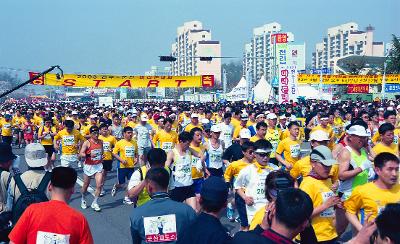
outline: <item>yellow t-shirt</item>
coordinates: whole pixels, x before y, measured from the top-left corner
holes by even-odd
[[[250,138],[251,143],[252,142],[255,142],[261,139],[266,139],[264,138],[260,138],[257,134],[255,135]]]
[[[154,136],[153,138],[153,142],[155,146],[155,147],[160,148],[167,152],[168,152],[173,149],[178,142],[178,134],[174,131],[170,130],[172,131],[168,132],[164,130],[159,130]]]
[[[376,155],[381,154],[379,153],[386,152],[391,153],[399,157],[399,152],[398,145],[397,145],[393,143],[389,146],[384,145],[382,142],[380,142],[376,144],[372,149],[375,154]]]
[[[33,121],[34,125],[38,126],[36,127],[43,126],[44,122],[43,124],[43,118],[39,117],[41,116],[34,115],[33,117]]]
[[[372,212],[371,218],[373,219],[377,217],[377,216],[388,203],[396,203],[400,202],[400,185],[397,184],[388,190],[382,189],[377,186],[374,182],[372,182],[359,186],[358,186],[353,190],[351,195],[349,199],[345,201],[344,206],[347,212],[353,214],[357,214],[361,208],[365,210],[365,217]]]
[[[13,124],[11,120],[8,123],[6,120],[2,120],[0,125],[1,129],[1,136],[12,136],[12,130]]]
[[[300,127],[299,130],[299,134],[297,138],[299,140],[304,140],[305,136],[304,128],[302,127]],[[281,134],[281,140],[283,140],[289,137],[290,137],[290,133],[288,129],[284,130]]]
[[[137,124],[137,123],[134,122],[134,121],[130,121],[126,124],[126,128],[127,127],[135,128]]]
[[[62,150],[62,154],[65,155],[70,155],[77,154],[78,152],[78,144],[79,142],[83,142],[84,140],[83,136],[76,130],[75,129],[70,133],[68,133],[66,129],[63,129],[55,135],[54,140],[57,141],[61,140]]]
[[[127,164],[125,165],[121,163],[120,163],[119,167],[122,168],[133,168],[136,163],[136,162],[135,158],[138,153],[138,147],[136,141],[133,139],[130,141],[123,139],[119,141],[118,141],[115,146],[113,150],[113,154],[119,154],[119,156],[122,160],[126,160]]]
[[[267,206],[265,206],[261,208],[257,211],[252,220],[249,227],[249,230],[254,230],[257,226],[257,225],[261,224],[263,219],[265,215],[265,207]]]
[[[192,156],[191,158],[192,162],[192,166],[191,171],[192,175],[192,179],[196,179],[203,178],[204,176],[204,174],[202,170],[200,171],[197,170],[196,165],[199,158]],[[203,145],[201,143],[199,147],[196,147],[192,145],[190,145],[190,149],[191,148],[198,153],[204,154],[204,153],[206,149],[207,148]]]
[[[13,124],[15,128],[17,128],[26,122],[26,119],[24,117],[20,116],[14,116],[12,120],[12,124]]]
[[[194,128],[199,128],[203,130],[203,128],[200,124],[196,125],[194,125],[191,123],[190,123],[185,127],[184,131],[189,132]]]
[[[310,156],[306,156],[301,159],[295,163],[293,167],[290,171],[290,175],[295,179],[301,176],[304,177],[308,176],[308,175],[312,168],[311,165]],[[332,183],[334,183],[338,180],[339,166],[340,165],[337,164],[333,165],[329,174],[330,178],[332,179]]]
[[[293,165],[300,159],[300,141],[296,140],[294,141],[289,137],[279,142],[276,151],[277,154],[283,154],[284,160]]]
[[[46,132],[56,133],[56,128],[52,126],[52,127],[49,128],[45,126],[43,126],[39,128],[38,135],[41,136],[42,136],[44,132],[48,133]],[[41,139],[41,144],[44,145],[53,145],[53,140],[51,135],[49,134],[46,135],[46,136]]]
[[[240,120],[237,119],[232,117],[231,122],[232,126],[235,128],[240,126]]]
[[[114,136],[110,135],[109,135],[106,137],[102,136],[104,135],[99,135],[99,139],[103,141],[103,151],[104,151],[103,155],[103,159],[106,160],[112,160],[113,158],[112,154],[112,150],[115,146],[117,142],[116,138]]]
[[[267,131],[265,138],[267,140],[271,143],[272,147],[272,151],[270,157],[271,158],[275,158],[275,153],[278,145],[280,141],[280,139],[282,135],[282,131],[279,129],[268,128]]]
[[[241,170],[250,164],[246,162],[242,159],[239,160],[235,161],[233,161],[226,169],[224,175],[225,182],[231,182],[233,178],[236,178],[239,174]]]
[[[330,179],[322,180],[318,180],[312,177],[308,176],[303,179],[300,185],[300,189],[307,193],[310,197],[313,203],[314,209],[320,206],[329,198],[335,194],[331,189],[332,183]],[[318,215],[313,218],[311,222],[315,232],[318,242],[332,240],[338,236],[334,223],[335,215],[335,211],[333,207],[332,207],[325,210]]]

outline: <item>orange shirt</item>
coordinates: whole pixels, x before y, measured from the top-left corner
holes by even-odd
[[[65,203],[60,201],[52,200],[51,201],[38,203],[30,205],[25,211],[13,229],[9,236],[10,240],[15,243],[24,243],[28,244],[41,243],[45,243],[45,239],[49,243],[53,243],[50,238],[56,238],[53,240],[69,240],[69,243],[74,244],[93,244],[93,238],[88,223],[83,214],[69,206]]]

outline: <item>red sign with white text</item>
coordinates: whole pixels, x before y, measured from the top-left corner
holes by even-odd
[[[347,93],[369,93],[369,85],[367,84],[349,84],[347,89]]]

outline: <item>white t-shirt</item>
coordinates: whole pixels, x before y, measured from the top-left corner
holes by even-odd
[[[225,144],[226,149],[227,148],[232,145],[232,141],[234,132],[234,128],[231,124],[227,125],[224,123],[220,123],[219,125],[221,129],[221,134],[219,139],[223,140]]]

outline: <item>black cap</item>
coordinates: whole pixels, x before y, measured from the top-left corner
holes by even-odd
[[[10,145],[6,143],[2,142],[0,144],[0,163],[4,163],[10,161],[8,160],[12,160],[16,159],[16,155],[14,154],[13,154],[11,145]]]
[[[90,133],[97,132],[99,131],[99,128],[96,126],[91,126],[90,129]]]
[[[222,202],[226,202],[228,197],[228,190],[227,186],[225,182],[222,178],[213,176],[210,177],[204,181],[200,194],[203,199],[220,203]]]
[[[68,128],[74,128],[74,121],[70,120],[66,120],[65,122],[65,126]]]

